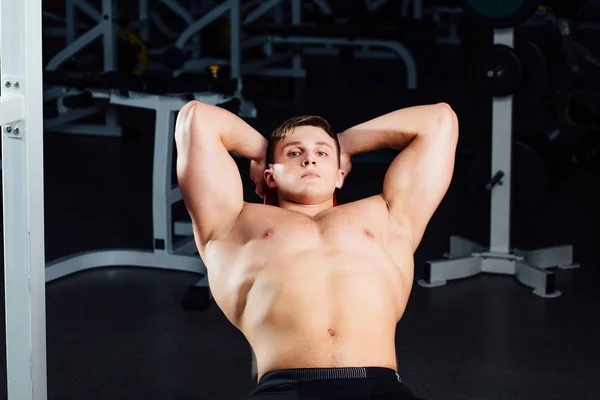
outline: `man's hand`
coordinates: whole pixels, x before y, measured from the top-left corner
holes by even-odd
[[[344,173],[344,177],[346,179],[352,168],[351,159],[351,155],[346,148],[347,146],[344,140],[346,138],[340,134],[337,134],[338,140],[340,147],[340,168]]]
[[[256,194],[262,198],[264,198],[266,191],[266,184],[264,178],[264,172],[266,168],[266,159],[265,158],[258,160],[251,160],[250,169],[250,178],[255,184],[256,189],[255,190]]]
[[[350,154],[347,153],[343,151],[343,148],[340,154],[340,168],[344,173],[344,178],[348,178],[347,177],[350,172],[352,168],[351,158]]]

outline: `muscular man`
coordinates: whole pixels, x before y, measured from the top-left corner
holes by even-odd
[[[324,119],[314,116],[293,118],[275,130],[268,140],[238,117],[220,108],[192,101],[182,109],[178,117],[175,136],[178,151],[177,168],[179,184],[193,224],[197,247],[206,265],[213,298],[228,319],[245,335],[256,356],[259,383],[248,399],[406,399],[414,397],[402,383],[397,371],[394,331],[405,309],[413,281],[413,253],[419,244],[427,224],[446,192],[452,177],[458,133],[457,116],[447,104],[425,105],[398,110],[335,134]],[[351,169],[350,156],[383,148],[402,150],[387,170],[381,194],[335,207],[334,193]],[[251,178],[260,197],[273,193],[276,206],[244,202],[242,181],[230,151],[251,160]]]

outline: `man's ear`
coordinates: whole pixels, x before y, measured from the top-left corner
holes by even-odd
[[[345,178],[345,173],[341,170],[342,169],[338,170],[338,173],[336,181],[336,187],[337,189],[341,189],[343,185]]]
[[[264,179],[267,185],[270,189],[274,189],[277,188],[273,175],[273,168],[271,167],[264,171]]]

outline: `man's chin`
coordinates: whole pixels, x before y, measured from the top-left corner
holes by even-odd
[[[293,196],[292,201],[298,204],[308,205],[312,205],[321,204],[329,199],[334,195],[331,193],[325,193],[322,191],[306,191],[302,193]]]

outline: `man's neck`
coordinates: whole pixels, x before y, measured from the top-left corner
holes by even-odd
[[[310,217],[314,217],[320,213],[333,207],[334,205],[333,198],[324,202],[315,204],[304,204],[292,202],[284,200],[279,200],[278,206],[285,209],[301,213],[306,215]]]

